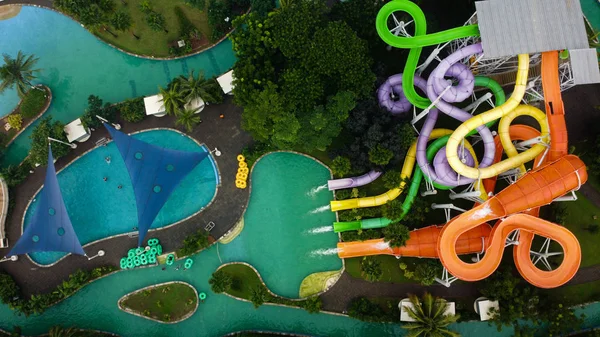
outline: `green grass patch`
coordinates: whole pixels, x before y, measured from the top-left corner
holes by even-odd
[[[179,283],[173,283],[164,285],[154,288],[145,288],[126,297],[120,302],[124,307],[132,310],[141,315],[166,322],[179,320],[195,310],[198,300],[194,289],[187,285]]]
[[[600,233],[593,234],[584,228],[594,224],[600,226],[600,210],[581,194],[577,193],[578,201],[566,202],[563,203],[567,210],[567,218],[565,226],[578,238],[582,251],[582,257],[581,266],[583,267],[600,264],[600,246],[598,242],[600,239]],[[593,219],[594,215],[599,218]]]
[[[116,38],[108,32],[100,29],[95,33],[104,40],[122,49],[136,54],[152,56],[165,57],[169,57],[169,44],[180,38],[180,30],[179,22],[174,10],[175,7],[179,6],[185,15],[201,33],[203,37],[211,37],[212,31],[208,23],[206,11],[202,11],[186,3],[182,0],[156,1],[151,1],[152,10],[164,16],[166,29],[169,33],[162,31],[155,31],[150,28],[146,21],[146,14],[141,11],[140,5],[144,0],[127,0],[125,5],[120,1],[116,1],[116,11],[124,11],[130,14],[133,25],[130,31],[120,32],[111,27],[110,30],[118,36]],[[134,38],[133,33],[140,38],[138,39]]]
[[[325,290],[327,286],[327,281],[332,278],[337,278],[341,275],[341,271],[329,271],[323,272],[314,273],[306,277],[301,283],[299,293],[299,297],[304,298],[321,292]]]
[[[231,264],[226,266],[220,269],[231,275],[233,279],[233,283],[231,288],[228,293],[233,296],[249,300],[252,293],[252,289],[263,285],[255,271],[251,268],[243,264]]]
[[[380,282],[407,283],[415,283],[416,281],[409,279],[404,276],[404,271],[400,269],[399,265],[401,262],[407,265],[407,270],[414,271],[420,259],[415,258],[406,258],[396,259],[394,256],[386,255],[371,256],[381,263],[381,267],[383,272]],[[365,279],[361,273],[360,260],[363,258],[352,258],[348,259],[345,259],[346,270],[352,277]]]
[[[589,302],[596,301],[600,298],[600,280],[592,282],[590,282],[577,285],[568,285],[553,289],[547,290],[542,290],[542,293],[546,293],[549,297],[550,296],[561,299],[566,303],[570,305],[581,304]]]
[[[33,89],[28,91],[27,95],[23,99],[19,108],[20,112],[24,119],[32,118],[39,114],[45,105],[47,101],[47,94],[46,90]]]

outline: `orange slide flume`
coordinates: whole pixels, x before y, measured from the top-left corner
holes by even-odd
[[[403,247],[390,247],[389,244],[382,239],[348,242],[339,242],[337,245],[339,258],[347,258],[376,255],[389,255],[409,257],[434,258],[438,258],[437,247],[437,242],[442,227],[433,225],[427,227],[411,231],[409,239]],[[484,239],[490,235],[491,227],[487,224],[482,224],[467,231],[459,237],[456,243],[456,252],[459,254],[466,254],[483,252],[484,244]]]
[[[482,204],[464,213],[447,223],[442,230],[438,242],[438,250],[439,258],[450,274],[465,281],[476,281],[486,278],[496,270],[501,261],[507,236],[514,230],[540,235],[551,239],[559,243],[563,249],[564,255],[562,264],[552,272],[542,272],[531,264],[529,255],[517,254],[514,259],[528,259],[529,263],[525,261],[516,261],[521,266],[519,270],[524,278],[536,286],[543,288],[550,288],[560,286],[572,278],[578,270],[581,259],[581,250],[576,237],[566,228],[527,214],[518,214],[550,203],[555,199],[577,188],[587,181],[587,172],[584,164],[577,156],[567,155],[541,168],[531,171],[516,182]],[[482,224],[495,219],[503,219],[493,229],[486,245],[485,256],[478,263],[466,263],[459,258],[456,243],[462,234]]]

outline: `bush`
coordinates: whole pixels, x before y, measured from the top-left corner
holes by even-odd
[[[358,319],[362,321],[373,322],[384,322],[397,321],[399,316],[399,312],[397,316],[393,305],[389,313],[387,313],[377,304],[372,302],[368,299],[363,297],[358,297],[360,298],[353,299],[350,304],[348,310],[348,314],[350,317]]]
[[[122,119],[128,122],[135,123],[142,121],[146,117],[144,104],[143,97],[138,97],[140,98],[130,99],[125,101],[119,104],[118,107]]]
[[[249,147],[245,147],[242,151],[242,155],[245,157],[247,165],[251,168],[258,159],[265,154],[276,150],[271,144],[257,142]]]
[[[332,172],[335,177],[340,178],[345,176],[350,173],[351,169],[351,164],[349,159],[345,157],[339,156],[337,156],[332,162],[330,166]]]
[[[263,304],[270,298],[269,294],[267,290],[264,285],[260,285],[252,289],[252,293],[250,297],[250,299],[254,306],[256,308],[260,307]]]
[[[382,212],[383,216],[394,221],[399,221],[402,217],[404,213],[403,206],[403,202],[397,199],[396,199],[388,201],[386,204],[385,203],[382,207]]]
[[[377,229],[368,229],[366,230],[362,230],[343,232],[341,233],[342,241],[346,242],[357,241],[361,241],[373,239],[381,238],[382,236],[381,230]]]
[[[181,249],[177,251],[177,255],[181,257],[190,255],[196,252],[209,246],[210,244],[208,232],[200,228],[197,233],[188,235],[184,240],[183,245]]]
[[[45,105],[47,101],[46,93],[45,89],[40,90],[36,89],[30,90],[22,101],[19,107],[20,112],[23,118],[30,118],[35,117],[39,113]]]
[[[19,130],[22,128],[22,124],[23,120],[21,114],[17,113],[12,113],[14,114],[9,115],[7,119],[10,126],[13,128],[17,130]]]
[[[51,115],[41,120],[41,122],[37,124],[30,136],[31,141],[31,147],[29,153],[30,158],[28,159],[33,163],[38,163],[43,166],[47,163],[48,155],[48,137],[50,137],[67,142],[67,141],[64,131],[64,124],[59,121],[53,121]],[[52,146],[52,152],[55,160],[67,154],[71,149],[70,147],[62,144],[56,144]]]
[[[210,38],[213,42],[218,40],[226,34],[231,28],[231,23],[233,19],[232,14],[231,8],[224,1],[220,0],[209,0],[208,9],[208,22],[212,29],[212,35]]]
[[[391,247],[401,247],[405,245],[407,240],[410,238],[410,233],[409,229],[405,226],[399,223],[393,223],[383,229],[383,233],[386,240]]]
[[[23,165],[17,166],[10,165],[2,170],[0,174],[5,180],[8,187],[14,187],[20,184],[27,176],[31,167],[26,163],[21,164]]]
[[[209,283],[213,292],[218,293],[228,292],[231,288],[233,283],[233,279],[231,275],[226,272],[222,270],[218,270],[212,274],[211,279],[210,277]]]
[[[361,259],[360,265],[362,274],[368,281],[373,282],[378,281],[381,277],[383,273],[380,262],[374,258],[369,256],[366,256]]]
[[[191,37],[192,34],[198,34],[198,30],[194,25],[187,17],[184,12],[183,12],[179,6],[175,6],[177,7],[174,7],[174,11],[178,19],[180,28],[180,36],[183,38],[187,38]],[[187,47],[188,43],[186,43]],[[190,47],[191,49],[191,44]]]
[[[271,11],[275,8],[275,1],[273,0],[251,0],[251,4],[252,10],[261,16],[265,16]]]
[[[383,166],[387,165],[394,156],[393,152],[390,150],[384,147],[379,144],[376,145],[376,146],[369,151],[369,161],[374,164],[377,165]]]
[[[11,303],[20,296],[20,290],[12,277],[8,274],[4,273],[0,273],[0,299],[3,303],[7,304]]]
[[[397,188],[399,188],[403,180],[401,176],[401,173],[397,170],[389,170],[384,174],[382,178],[384,183],[384,187],[389,190]]]
[[[435,261],[429,260],[425,260],[424,263],[419,263],[416,267],[414,273],[414,277],[419,281],[421,285],[428,286],[434,284],[436,277],[440,274],[442,270],[439,264]]]
[[[110,103],[106,102],[103,107],[103,100],[97,96],[91,94],[88,98],[88,107],[86,108],[84,113],[81,117],[82,124],[86,127],[93,128],[98,128],[102,126],[102,121],[96,117],[99,116],[109,121],[113,121],[116,117],[117,108]]]
[[[318,296],[312,296],[301,302],[301,305],[307,312],[312,313],[319,313],[322,307],[322,301],[320,297]]]

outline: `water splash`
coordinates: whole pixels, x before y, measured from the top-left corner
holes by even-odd
[[[338,254],[338,248],[329,248],[327,249],[319,249],[311,251],[309,254],[310,257],[327,256],[334,255]]]
[[[333,226],[323,226],[321,227],[313,228],[307,231],[308,234],[315,234],[331,232],[334,230]]]
[[[383,241],[375,244],[375,248],[378,250],[386,250],[390,247],[388,242]]]
[[[315,209],[310,211],[310,214],[315,214],[324,212],[330,210],[330,205],[324,205],[326,206],[321,206]]]
[[[308,196],[313,197],[319,192],[327,188],[328,185],[326,184],[324,184],[317,187],[314,187],[308,192],[307,193]]]

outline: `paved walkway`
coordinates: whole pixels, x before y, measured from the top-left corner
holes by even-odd
[[[242,215],[247,205],[249,197],[248,189],[242,190],[236,188],[234,182],[238,166],[236,157],[251,140],[250,136],[240,129],[241,109],[233,104],[231,97],[227,97],[223,104],[206,106],[201,115],[203,122],[189,135],[213,150],[216,146],[223,154],[219,157],[215,157],[221,176],[221,182],[213,203],[199,214],[175,226],[166,229],[150,232],[147,237],[156,237],[160,239],[166,253],[180,247],[185,236],[205,227],[208,222],[213,221],[217,226],[210,232],[213,237],[218,238],[234,226]],[[69,256],[50,268],[42,268],[35,265],[26,256],[21,256],[18,262],[6,262],[0,264],[0,270],[5,270],[13,276],[26,295],[48,291],[54,288],[77,269],[91,269],[98,266],[109,264],[119,266],[120,258],[126,255],[129,249],[137,246],[137,238],[130,238],[126,235],[84,247],[84,250],[91,256],[101,249],[106,251],[106,256],[89,261],[83,256]],[[46,167],[38,167],[9,197],[16,202],[11,217],[7,220],[6,231],[12,247],[21,234],[21,221],[29,201],[43,183]],[[167,127],[178,129],[174,124],[175,118],[168,116],[162,118],[148,117],[138,124],[122,123],[123,131],[127,133],[158,127]],[[104,128],[98,128],[92,135],[91,139],[84,143],[80,143],[78,148],[56,162],[56,169],[60,169],[77,157],[95,146],[95,141],[108,135]],[[0,256],[7,254],[8,249],[0,249]],[[218,118],[221,113],[225,115],[224,119]]]

